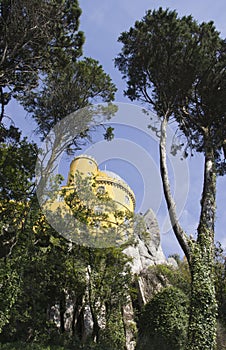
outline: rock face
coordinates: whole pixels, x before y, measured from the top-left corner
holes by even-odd
[[[134,311],[131,299],[129,299],[127,305],[124,306],[122,310],[122,315],[123,319],[124,327],[126,342],[126,350],[134,350],[136,346],[136,325]]]
[[[161,289],[163,284],[156,276],[152,274],[149,268],[151,266],[161,264],[169,264],[162,250],[160,242],[160,233],[158,223],[155,214],[150,208],[143,217],[143,222],[142,229],[138,229],[135,235],[136,245],[128,247],[124,251],[125,254],[132,258],[131,269],[133,275],[136,275],[135,284],[137,292],[137,305],[140,310],[142,310],[143,305],[147,303],[155,292]],[[126,346],[127,350],[135,350],[135,343],[130,340],[134,339],[136,330],[132,332],[127,321],[129,319],[134,321],[134,310],[130,303],[128,303],[126,318],[124,317],[125,330],[127,339]]]
[[[139,232],[135,233],[135,238],[137,242],[136,246],[129,247],[124,250],[125,254],[133,258],[131,265],[133,275],[134,274],[139,274],[150,266],[158,264],[167,264],[167,260],[164,255],[160,243],[160,235],[158,223],[154,213],[150,208],[145,214],[143,218],[144,220],[145,231],[145,235],[143,235]]]

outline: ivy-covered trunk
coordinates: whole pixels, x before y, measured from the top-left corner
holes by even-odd
[[[192,280],[191,291],[191,296],[190,317],[188,335],[188,342],[187,349],[192,350],[214,350],[216,346],[217,316],[217,305],[215,289],[214,262],[214,229],[216,201],[216,173],[214,157],[214,152],[212,148],[208,143],[208,137],[206,137],[205,167],[204,178],[204,183],[201,204],[201,211],[198,229],[198,234],[197,241],[191,243],[190,260],[190,268]]]
[[[192,253],[192,261],[190,266],[192,279],[191,288],[190,311],[187,350],[214,350],[216,341],[216,329],[217,307],[214,282],[214,279],[211,248],[202,249],[199,245],[195,243]]]

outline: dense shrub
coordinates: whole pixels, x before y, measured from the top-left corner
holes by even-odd
[[[188,321],[188,298],[182,291],[174,287],[168,287],[163,289],[152,298],[150,302],[146,304],[140,318],[139,325],[139,332],[137,350],[183,350],[185,345]]]
[[[25,344],[27,343],[20,342],[16,342],[18,343],[12,343],[0,344],[0,350],[69,350],[61,346],[47,346],[39,344],[33,343]]]

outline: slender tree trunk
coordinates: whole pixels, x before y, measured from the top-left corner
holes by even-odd
[[[167,117],[166,115],[161,124],[160,155],[160,168],[163,187],[172,227],[180,245],[186,256],[189,264],[192,282],[191,283],[190,315],[189,320],[187,350],[214,350],[216,347],[217,307],[214,278],[214,233],[216,189],[216,175],[213,149],[208,143],[208,135],[206,135],[205,169],[204,174],[204,183],[201,204],[201,211],[198,229],[198,234],[197,241],[190,239],[185,233],[180,225],[177,217],[175,203],[173,198],[171,192],[167,168],[166,153],[166,137]]]
[[[217,309],[217,305],[215,289],[214,262],[214,229],[216,201],[216,173],[214,163],[214,156],[213,151],[208,146],[205,156],[205,162],[204,183],[201,204],[201,212],[199,224],[197,241],[192,248],[190,266],[192,280],[191,289],[191,301],[188,340],[187,349],[192,350],[212,350],[216,348]]]
[[[80,296],[77,298],[76,299],[73,309],[72,327],[72,335],[74,336],[76,333],[76,327],[78,320],[79,315],[82,309],[82,304],[83,304],[82,300],[83,296]]]
[[[162,182],[164,194],[166,202],[171,223],[173,230],[180,245],[188,261],[190,260],[190,251],[189,242],[190,240],[180,225],[179,222],[176,211],[176,205],[171,192],[170,184],[169,180],[167,164],[166,143],[166,137],[167,139],[166,130],[168,122],[167,115],[166,113],[161,124],[161,132],[159,149],[160,155],[160,171]]]
[[[97,317],[96,313],[92,305],[90,303],[90,307],[93,323],[92,339],[98,344],[99,342],[99,336],[100,328]]]
[[[63,295],[61,296],[60,305],[60,327],[61,333],[64,333],[65,331],[65,322],[64,318],[65,310],[65,296]]]
[[[97,311],[95,309],[95,299],[93,296],[92,275],[91,277],[91,267],[87,265],[88,284],[87,286],[88,288],[88,297],[90,310],[93,322],[92,338],[97,344],[99,341],[99,335],[100,327],[98,321],[97,315]],[[89,251],[90,255],[91,257],[91,253]]]
[[[0,122],[1,124],[4,117],[4,108],[5,104],[4,97],[3,89],[4,88],[0,87],[0,103],[1,107],[0,118]]]

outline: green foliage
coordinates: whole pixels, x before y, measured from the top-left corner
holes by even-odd
[[[151,106],[158,114],[161,126],[161,132],[155,124],[151,126],[160,136],[160,153],[161,173],[165,196],[169,210],[173,229],[182,248],[189,262],[192,286],[191,291],[191,305],[189,323],[189,339],[187,349],[215,349],[217,307],[214,282],[213,267],[214,256],[213,252],[216,190],[216,176],[225,174],[226,168],[225,158],[226,104],[226,73],[225,69],[226,59],[225,40],[221,38],[212,22],[198,24],[190,15],[179,18],[176,12],[160,9],[148,11],[142,20],[136,22],[133,28],[121,34],[119,40],[123,45],[121,52],[115,60],[116,65],[122,73],[127,82],[127,88],[125,94],[132,100],[139,100]],[[190,239],[179,225],[174,202],[170,187],[166,161],[166,126],[169,121],[176,122],[185,140],[184,156],[188,156],[188,148],[204,153],[205,161],[204,183],[201,204],[201,211],[197,241]]]
[[[68,350],[70,349],[60,346],[48,346],[35,343],[28,344],[26,343],[18,342],[16,343],[0,344],[0,350]]]
[[[37,200],[32,190],[34,165],[32,161],[37,149],[24,140],[17,143],[9,139],[2,149],[2,162],[7,165],[2,170],[2,182],[5,183],[1,193],[1,257],[0,266],[1,288],[0,299],[1,303],[0,318],[0,324],[1,328],[0,341],[4,343],[18,340],[31,343],[38,342],[48,344],[65,344],[65,349],[71,346],[72,335],[77,340],[76,347],[83,346],[80,339],[84,335],[75,325],[76,318],[66,328],[64,319],[67,313],[67,306],[68,299],[75,311],[81,310],[80,318],[83,319],[82,311],[87,304],[90,308],[92,317],[97,326],[93,332],[93,337],[97,336],[99,331],[98,318],[102,307],[106,307],[106,316],[109,320],[108,329],[115,344],[120,347],[124,340],[122,322],[119,314],[119,329],[113,337],[115,324],[112,320],[116,315],[114,310],[119,308],[127,302],[131,281],[128,259],[122,252],[122,248],[96,249],[91,249],[70,244],[61,236],[50,227],[39,207]],[[54,309],[61,314],[58,327],[54,320],[52,310]],[[99,343],[108,341],[106,331]],[[100,194],[98,200],[103,202],[109,200]],[[17,177],[11,171],[14,160]],[[69,342],[64,340],[64,334],[68,334]],[[75,196],[72,196],[71,200],[75,201]],[[83,196],[85,192],[83,186]]]
[[[0,312],[0,334],[5,324],[9,323],[10,319],[11,311],[13,307],[17,300],[18,296],[20,292],[20,276],[19,276],[17,271],[14,270],[14,268],[13,264],[9,261],[3,261],[1,258],[0,265],[0,279],[1,283],[0,296],[0,303],[1,307]]]
[[[34,194],[34,185],[33,181],[34,169],[34,160],[37,150],[34,144],[28,143],[26,139],[20,139],[20,133],[15,129],[10,128],[2,141],[0,151],[0,242],[0,282],[1,286],[0,293],[0,333],[4,326],[9,322],[12,310],[19,298],[21,290],[21,271],[19,267],[21,262],[20,254],[17,254],[12,258],[14,250],[23,231],[23,225],[28,217],[29,209],[29,205],[28,200],[31,200]]]
[[[37,131],[42,135],[46,136],[55,124],[71,113],[76,111],[96,102],[111,102],[114,98],[116,87],[112,82],[108,74],[105,73],[101,65],[95,60],[91,58],[84,58],[75,62],[74,62],[60,70],[55,70],[48,74],[43,81],[43,87],[38,91],[32,91],[25,96],[21,101],[26,110],[30,112],[32,116],[37,123],[38,127]],[[78,115],[76,128],[78,137],[82,131],[85,134],[87,127],[81,127]]]
[[[82,309],[87,304],[90,308],[92,317],[97,326],[93,331],[93,337],[97,336],[99,332],[98,318],[104,306],[106,310],[106,317],[109,321],[107,327],[109,331],[115,327],[111,317],[116,317],[115,309],[119,308],[127,302],[131,281],[131,277],[127,258],[119,248],[95,249],[69,245],[67,241],[53,230],[45,220],[36,202],[33,199],[25,226],[19,232],[16,244],[11,253],[10,258],[12,265],[11,270],[6,269],[3,263],[3,274],[7,274],[6,279],[7,287],[4,291],[4,295],[0,295],[5,304],[1,303],[2,314],[6,318],[2,324],[3,328],[0,337],[1,342],[8,342],[17,340],[43,342],[47,344],[59,344],[64,343],[61,335],[67,333],[70,339],[72,332],[78,339],[81,335],[79,329],[75,329],[75,320],[71,322],[66,332],[64,318],[59,319],[60,325],[56,326],[51,312],[52,308],[58,309],[62,315],[66,315],[66,304],[68,299],[75,310]],[[114,339],[114,329],[112,334],[115,344],[123,344],[123,331],[122,322],[119,317],[120,326]],[[10,281],[14,273],[19,279],[20,283],[15,279],[11,287]],[[98,342],[107,341],[107,331]],[[9,315],[4,311],[10,310]]]
[[[185,261],[179,261],[179,265],[177,269],[171,266],[163,265],[157,265],[149,268],[149,270],[152,270],[156,275],[159,280],[171,285],[179,289],[184,292],[187,296],[190,296],[190,286],[191,280],[188,263],[184,260]]]
[[[11,1],[5,0],[0,2],[0,52],[2,58],[0,62],[0,99],[1,109],[0,122],[4,117],[5,105],[14,97],[30,112],[37,124],[36,131],[45,136],[55,124],[69,114],[96,102],[109,102],[113,100],[116,89],[109,76],[104,71],[101,65],[95,60],[91,58],[78,59],[82,53],[82,47],[84,40],[83,33],[78,30],[81,11],[77,0],[44,1],[31,1],[25,0]],[[87,137],[88,125],[81,126],[77,125],[78,133],[73,137]],[[0,137],[5,131],[1,130]]]
[[[215,262],[214,266],[215,278],[216,294],[218,305],[218,316],[217,339],[217,350],[225,350],[226,348],[226,313],[225,309],[226,301],[226,273],[225,258],[225,254],[220,243],[221,242],[217,242],[215,246]]]
[[[130,273],[126,258],[121,249],[98,250],[85,248],[74,244],[70,244],[49,225],[40,209],[34,190],[34,171],[37,155],[37,146],[21,138],[20,131],[12,125],[8,126],[3,124],[5,106],[14,97],[30,112],[37,123],[37,130],[44,137],[55,124],[68,114],[89,105],[86,118],[82,115],[82,127],[76,118],[73,130],[80,130],[71,143],[78,147],[76,138],[88,137],[88,127],[94,113],[90,105],[94,102],[106,102],[107,106],[98,107],[94,110],[109,119],[116,109],[110,102],[114,99],[116,88],[99,63],[91,58],[80,59],[84,38],[82,33],[78,30],[81,11],[76,0],[29,1],[25,0],[12,1],[2,0],[0,4],[0,100],[1,105],[0,128],[0,140],[1,144],[0,157],[0,258],[0,333],[1,349],[37,349],[54,350],[80,348],[84,349],[83,338],[84,308],[89,305],[95,327],[92,337],[96,337],[99,329],[98,321],[101,305],[106,307],[107,318],[113,318],[113,309],[119,309],[126,301],[130,286]],[[114,343],[123,343],[122,322],[120,320],[120,336],[114,337]],[[68,303],[73,310],[71,322],[68,321]],[[57,154],[53,146],[50,164]],[[109,329],[114,327],[113,322],[109,322]],[[53,186],[59,184],[54,180]]]
[[[85,283],[85,269],[78,249],[69,250],[68,245],[63,238],[57,235],[42,218],[41,213],[39,222],[36,221],[38,215],[33,206],[29,219],[30,223],[30,231],[27,223],[25,231],[21,235],[13,252],[12,257],[15,261],[17,254],[20,254],[20,265],[14,268],[21,275],[20,294],[20,298],[18,299],[11,312],[10,324],[4,327],[1,337],[1,341],[10,341],[19,339],[25,341],[39,340],[48,342],[54,339],[59,332],[53,322],[51,316],[51,308],[58,304],[63,311],[67,295],[70,295],[71,302],[75,303],[76,299],[84,293]],[[61,329],[64,330],[64,323],[61,319]],[[32,232],[32,227],[35,222],[35,231]]]
[[[124,324],[122,318],[121,310],[113,309],[108,319],[107,320],[107,324],[105,328],[105,329],[100,332],[100,339],[101,349],[106,350],[104,349],[115,350],[124,350],[125,348],[125,344],[126,338],[125,340]]]
[[[195,53],[193,45],[196,39],[195,35],[190,41],[189,30],[195,31],[197,27],[190,16],[179,19],[175,11],[164,10],[161,8],[158,10],[148,11],[145,16],[141,21],[136,21],[135,25],[127,32],[123,32],[118,40],[123,43],[122,51],[115,61],[116,65],[127,80],[127,89],[125,93],[131,100],[138,99],[153,104],[155,110],[161,116],[168,109],[172,112],[172,107],[176,100],[185,93],[190,86],[194,76],[194,65],[189,62],[191,55]],[[183,74],[184,79],[180,79]]]
[[[1,117],[3,117],[4,111],[4,105],[8,103],[12,95],[17,97],[18,93],[24,93],[30,89],[36,87],[38,83],[40,73],[44,74],[50,72],[55,69],[60,69],[78,58],[81,54],[81,50],[84,39],[82,33],[78,31],[79,19],[81,12],[77,0],[55,1],[38,1],[20,0],[14,1],[2,0],[0,4],[0,31],[1,35],[0,46],[1,59],[0,66],[0,85],[2,109]],[[10,93],[2,92],[5,87],[9,89]]]
[[[225,254],[220,243],[218,242],[217,241],[215,248],[215,262],[214,266],[215,278],[216,294],[218,302],[218,317],[223,324],[226,325],[226,312],[225,308],[226,302],[226,265]]]
[[[0,191],[0,201],[7,200],[26,201],[27,199],[32,193],[34,189],[32,185],[33,183],[34,169],[35,163],[34,161],[37,155],[37,149],[35,144],[29,142],[25,139],[17,139],[12,142],[7,142],[1,143],[0,154],[0,182],[1,186]]]
[[[181,350],[185,348],[188,323],[188,305],[189,305],[187,296],[180,290],[174,287],[168,287],[163,289],[152,298],[150,302],[146,304],[140,318],[139,325],[139,333],[137,350],[177,350],[175,349]]]
[[[189,336],[187,347],[190,349],[200,349],[200,344],[202,344],[203,349],[215,349],[216,343],[216,333],[212,330],[216,330],[217,322],[217,303],[215,291],[214,262],[212,259],[212,246],[208,244],[201,246],[194,244],[192,248],[191,274],[192,278],[190,311]],[[209,239],[207,234],[206,239]]]
[[[177,121],[186,138],[189,147],[194,148],[198,151],[205,151],[205,133],[209,131],[209,139],[215,150],[215,159],[219,172],[223,174],[225,164],[221,160],[222,155],[224,160],[223,146],[226,138],[225,115],[225,92],[226,73],[224,68],[226,61],[225,40],[221,39],[212,22],[198,24],[190,15],[179,18],[176,12],[160,9],[147,12],[142,21],[136,21],[135,25],[128,31],[121,34],[119,41],[124,45],[121,52],[116,59],[115,63],[127,81],[127,87],[125,94],[132,100],[138,100],[151,105],[160,117],[166,116]],[[184,152],[187,154],[187,147]]]
[[[113,134],[114,128],[110,127],[108,127],[105,134],[104,133],[104,138],[108,141],[109,141],[113,140],[114,136],[114,132]]]

